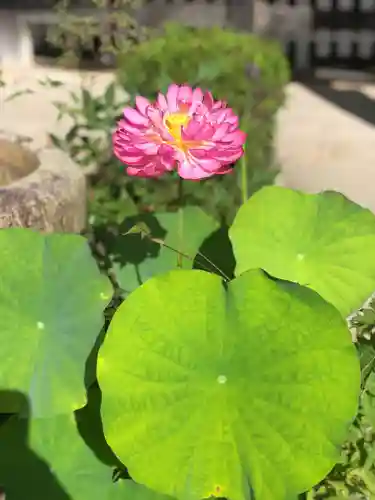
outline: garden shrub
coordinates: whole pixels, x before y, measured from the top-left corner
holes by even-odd
[[[197,86],[211,91],[215,99],[223,99],[238,113],[242,120],[241,128],[248,133],[246,162],[249,194],[266,184],[272,183],[277,173],[272,147],[275,123],[275,114],[283,103],[284,97],[284,88],[289,78],[289,71],[286,59],[278,44],[253,35],[226,30],[218,27],[208,28],[194,28],[175,23],[167,24],[163,32],[135,46],[129,51],[118,56],[118,74],[120,82],[133,98],[138,94],[154,100],[159,90],[163,92],[172,81],[178,84],[187,83],[192,86]],[[185,190],[185,203],[199,205],[214,216],[224,218],[229,223],[240,203],[239,177],[241,172],[237,168],[235,175],[218,177],[199,183],[190,183]],[[174,188],[176,184],[172,177],[146,183],[149,190],[158,185],[158,190],[163,192],[162,200],[164,207],[174,203],[176,196]],[[145,199],[145,181],[131,180],[132,188],[137,199]],[[160,200],[153,200],[152,195],[148,201],[150,205],[160,208]]]

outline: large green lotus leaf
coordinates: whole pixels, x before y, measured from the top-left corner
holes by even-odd
[[[140,234],[129,234],[122,238],[120,252],[126,257],[122,259],[120,255],[115,258],[114,271],[119,284],[126,292],[130,292],[151,277],[180,267],[185,269],[192,268],[194,259],[204,240],[218,228],[218,222],[194,205],[183,208],[181,212],[159,213],[154,214],[159,228],[150,228],[150,237],[159,238],[166,246],[151,242],[146,238],[141,239]],[[142,260],[138,261],[141,255],[145,254]],[[135,261],[130,255],[135,254]],[[202,265],[207,266],[203,259]],[[142,216],[137,217],[142,221]],[[135,223],[137,218],[133,218]]]
[[[31,419],[29,430],[26,419],[11,418],[5,425],[0,427],[0,483],[4,486],[8,500],[36,500],[40,498],[51,500],[167,500],[169,499],[129,480],[123,480],[113,483],[113,469],[100,461],[85,443],[77,430],[77,426],[73,415],[60,415],[46,419]]]
[[[236,276],[249,269],[262,268],[274,277],[291,281],[310,287],[338,308],[345,317],[362,305],[375,289],[375,261],[373,249],[375,248],[375,217],[370,211],[359,206],[337,192],[325,192],[317,194],[308,194],[276,186],[270,186],[262,189],[252,196],[239,210],[229,233],[237,262]]]
[[[123,482],[122,490],[123,488],[124,493],[122,497],[123,500],[171,500],[172,497],[158,493],[134,482],[135,481],[127,480]]]
[[[111,298],[112,292],[109,280],[101,275],[91,254],[86,240],[83,236],[68,234],[42,234],[26,229],[2,229],[0,236],[0,390],[18,390],[28,395],[35,417],[44,417],[56,414],[69,413],[85,404],[86,396],[84,383],[85,363],[103,324],[103,310]],[[9,413],[20,410],[17,403],[9,397],[0,398],[0,412]]]
[[[102,416],[106,440],[120,460],[126,464],[134,480],[162,493],[188,500],[217,496],[231,499],[285,500],[309,489],[324,477],[339,458],[339,445],[345,438],[348,426],[356,414],[360,385],[359,363],[345,321],[335,308],[310,289],[291,283],[271,280],[260,270],[251,270],[230,282],[226,291],[219,276],[196,270],[171,272],[150,280],[131,294],[114,315],[98,359],[98,379],[103,393]]]

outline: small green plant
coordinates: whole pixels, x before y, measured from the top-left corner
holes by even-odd
[[[341,459],[324,481],[323,481],[309,493],[309,498],[318,500],[339,498],[365,500],[372,499],[375,494],[375,450],[374,446],[375,436],[375,391],[374,380],[375,374],[374,370],[375,354],[373,331],[375,327],[375,319],[374,300],[372,297],[365,305],[349,318],[348,323],[351,328],[353,337],[356,343],[361,364],[362,388],[358,414],[351,428],[347,439],[342,448]]]
[[[374,481],[372,441],[374,378],[367,338],[355,347],[345,317],[359,308],[375,288],[375,262],[369,249],[375,245],[375,216],[338,193],[305,194],[284,188],[264,187],[241,206],[229,230],[229,248],[215,221],[197,207],[184,213],[184,227],[180,227],[181,212],[135,217],[128,222],[117,251],[134,276],[124,274],[119,288],[115,272],[111,281],[100,273],[83,236],[38,233],[29,229],[5,229],[0,232],[1,271],[0,276],[0,411],[0,482],[12,499],[36,498],[42,489],[47,499],[121,499],[150,500],[224,498],[231,500],[288,500],[307,493],[307,498],[372,498]],[[19,479],[31,476],[32,482]]]
[[[147,30],[138,24],[136,17],[137,10],[141,5],[140,0],[92,0],[85,3],[86,13],[77,12],[77,3],[73,0],[60,0],[54,8],[59,17],[59,22],[48,29],[47,40],[56,55],[58,53],[58,63],[63,66],[75,67],[83,65],[85,57],[89,56],[97,63],[108,67],[117,52],[128,50],[133,44],[143,40],[147,37]]]

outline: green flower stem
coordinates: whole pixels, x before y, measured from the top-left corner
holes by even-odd
[[[247,165],[247,161],[246,148],[247,144],[245,142],[244,147],[244,153],[240,160],[241,176],[241,185],[242,201],[244,205],[249,197],[248,178]],[[241,124],[241,129],[247,134],[250,129],[248,125],[251,118],[251,113],[253,109],[252,102],[252,93],[250,87],[247,91],[246,102],[244,113],[242,117]]]
[[[241,163],[241,186],[242,200],[243,204],[245,204],[249,198],[248,193],[248,180],[247,173],[246,152],[246,148],[243,156],[242,156],[240,161]]]
[[[179,242],[177,258],[177,266],[182,269],[182,264],[184,236],[184,231],[183,210],[184,200],[183,183],[183,179],[179,177],[178,186],[178,198],[179,206],[178,208],[179,216],[178,233],[179,231],[178,240]]]

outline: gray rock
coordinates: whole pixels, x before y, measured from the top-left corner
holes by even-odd
[[[20,140],[5,133],[0,133],[0,228],[17,227],[24,227],[31,228],[45,232],[68,232],[77,233],[83,230],[86,224],[86,188],[85,177],[77,165],[73,163],[65,153],[53,147],[45,147],[38,151],[29,146],[24,145]]]

